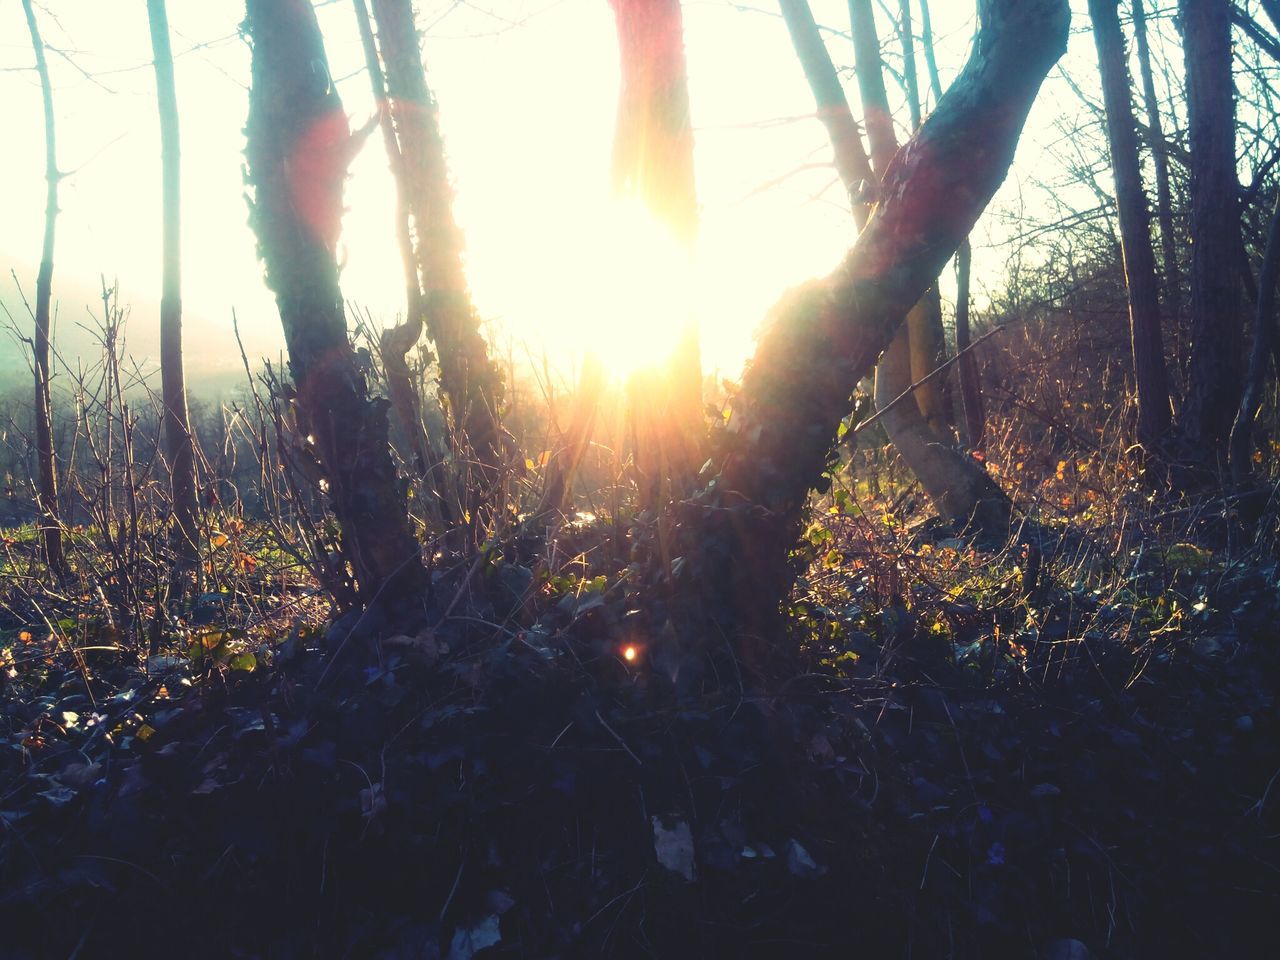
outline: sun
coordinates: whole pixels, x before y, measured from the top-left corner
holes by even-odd
[[[671,360],[683,338],[696,325],[694,285],[695,271],[694,253],[639,204],[625,201],[613,201],[594,211],[581,235],[573,283],[579,295],[574,317],[567,317],[585,352],[594,356],[615,382],[624,382],[642,370],[661,369]]]

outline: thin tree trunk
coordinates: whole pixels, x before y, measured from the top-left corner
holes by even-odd
[[[715,479],[692,506],[687,533],[696,562],[685,565],[713,614],[745,637],[768,638],[791,579],[786,557],[798,533],[809,491],[820,480],[855,386],[891,341],[898,326],[963,241],[1009,169],[1023,124],[1045,75],[1065,49],[1070,16],[1066,0],[988,0],[981,5],[982,24],[967,65],[931,115],[886,171],[880,204],[841,266],[826,278],[792,289],[775,307],[733,403],[729,430]]]
[[[55,576],[62,577],[68,572],[63,547],[58,494],[56,455],[53,442],[50,367],[51,298],[56,219],[58,212],[58,186],[61,178],[56,159],[55,125],[52,93],[43,44],[31,0],[22,0],[31,38],[42,95],[45,128],[46,184],[46,208],[41,260],[37,275],[33,346],[35,428],[36,438],[38,500],[41,512],[41,540],[46,562]]]
[[[252,43],[252,84],[246,134],[247,182],[252,192],[251,223],[282,320],[300,419],[324,479],[323,486],[340,527],[342,552],[355,575],[360,602],[385,608],[409,607],[419,601],[430,585],[406,513],[388,443],[385,401],[370,399],[349,340],[335,254],[341,229],[343,181],[354,150],[345,113],[331,78],[315,11],[307,0],[248,0],[245,26]]]
[[[955,315],[955,328],[958,374],[961,395],[963,440],[968,449],[978,450],[982,448],[985,429],[985,416],[980,385],[980,377],[974,352],[968,349],[971,343],[970,306],[970,291],[972,252],[970,241],[967,237],[962,243],[956,255],[957,295]]]
[[[1167,317],[1176,330],[1180,324],[1182,282],[1176,247],[1168,155],[1163,145],[1165,141],[1163,126],[1155,85],[1146,24],[1145,0],[1133,0],[1132,12],[1147,125],[1152,135],[1151,152],[1156,181],[1157,217],[1160,229],[1165,284],[1164,305]]]
[[[181,258],[181,165],[179,119],[169,28],[165,0],[147,0],[147,5],[156,76],[161,140],[163,221],[163,269],[160,320],[162,400],[164,407],[164,442],[171,473],[172,497],[177,545],[177,570],[193,571],[199,563],[198,509],[193,442],[187,407],[182,345]]]
[[[1278,199],[1271,219],[1259,283],[1259,290],[1246,384],[1230,438],[1229,462],[1233,481],[1241,484],[1246,483],[1252,472],[1252,427],[1262,403],[1267,372],[1275,339],[1277,283],[1280,278],[1280,199]]]
[[[941,297],[936,282],[907,317],[910,345],[910,382],[920,382],[946,362],[946,342],[942,319]],[[899,18],[897,30],[903,58],[903,76],[912,133],[920,126],[922,113],[910,0],[899,0]],[[916,401],[928,427],[942,443],[954,441],[948,398],[949,376],[944,370],[941,375],[934,377],[915,390]]]
[[[372,0],[392,116],[404,166],[409,206],[413,219],[414,247],[424,300],[426,327],[437,348],[441,384],[457,439],[465,441],[474,455],[477,471],[465,488],[473,520],[500,474],[503,461],[499,414],[502,392],[501,375],[489,355],[467,283],[463,261],[463,238],[453,214],[453,200],[435,99],[427,86],[411,0]]]
[[[1187,396],[1178,420],[1187,458],[1209,464],[1224,457],[1229,433],[1239,406],[1242,380],[1243,305],[1237,263],[1242,244],[1235,148],[1235,112],[1230,25],[1231,4],[1226,0],[1180,0],[1186,66],[1192,197],[1191,347]]]
[[[832,146],[834,164],[843,185],[849,194],[852,212],[859,231],[865,227],[878,178],[873,172],[861,138],[861,132],[850,108],[844,91],[813,16],[808,0],[778,0],[782,15],[815,101],[818,119],[823,123]]]
[[[970,288],[972,261],[972,245],[967,237],[957,252],[955,263],[957,279],[957,297],[954,320],[955,324],[956,349],[959,356],[957,370],[962,415],[961,419],[962,441],[972,450],[981,450],[985,428],[985,418],[977,357],[967,349],[971,341],[970,310]],[[941,102],[943,91],[936,59],[930,11],[928,0],[920,0],[923,50],[935,102]]]
[[[454,514],[443,492],[445,484],[440,462],[423,423],[419,399],[406,358],[407,353],[420,340],[425,324],[425,298],[421,289],[411,230],[412,218],[404,156],[399,143],[387,95],[386,82],[365,0],[354,0],[354,8],[373,95],[379,111],[379,125],[396,188],[396,213],[395,226],[406,288],[406,317],[404,322],[384,331],[380,339],[380,350],[393,412],[400,424],[401,434],[408,448],[408,457],[426,483],[430,500],[427,508],[435,524],[443,525]]]
[[[1118,17],[1119,0],[1088,0],[1102,83],[1107,134],[1116,191],[1116,202],[1129,304],[1132,355],[1138,402],[1137,437],[1149,453],[1155,454],[1162,446],[1170,425],[1169,394],[1164,354],[1155,259],[1151,242],[1149,216],[1142,182],[1125,45]]]

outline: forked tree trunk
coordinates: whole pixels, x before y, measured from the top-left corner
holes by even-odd
[[[715,479],[688,510],[687,543],[694,562],[683,565],[715,618],[749,642],[752,636],[767,640],[791,581],[787,555],[797,536],[809,492],[822,475],[855,386],[890,342],[910,307],[917,302],[967,235],[1008,171],[1023,124],[1045,75],[1065,49],[1070,15],[1067,0],[984,0],[980,4],[981,27],[966,66],[938,106],[886,171],[878,207],[844,262],[829,276],[792,290],[774,307],[735,400]]]
[[[1188,121],[1191,152],[1192,248],[1191,293],[1191,348],[1186,399],[1177,422],[1187,458],[1207,464],[1220,463],[1225,454],[1229,432],[1238,408],[1242,381],[1243,304],[1238,262],[1242,246],[1235,147],[1235,108],[1230,25],[1231,3],[1226,0],[1180,0],[1187,82]]]
[[[414,604],[429,586],[418,543],[411,532],[388,443],[385,400],[371,399],[349,341],[335,255],[341,229],[343,183],[353,147],[347,120],[331,77],[315,12],[309,0],[248,0],[245,27],[252,44],[252,84],[246,132],[247,182],[252,192],[251,224],[256,233],[268,285],[275,296],[284,331],[300,419],[305,424],[341,534],[341,549],[355,576],[361,603],[386,607]]]
[[[54,115],[52,93],[43,44],[31,0],[22,0],[31,39],[42,95],[45,128],[46,186],[46,206],[42,254],[37,276],[33,345],[34,395],[38,501],[41,513],[41,542],[47,566],[59,578],[67,573],[67,565],[64,553],[58,494],[56,455],[53,442],[50,373],[51,298],[56,219],[58,212],[58,187],[61,176],[57,166]]]
[[[935,281],[910,311],[876,368],[875,402],[882,411],[881,422],[900,456],[919,481],[936,509],[955,524],[975,523],[992,534],[1007,530],[1010,503],[978,462],[954,451],[937,377],[914,390],[914,401],[889,404],[939,365],[941,316]],[[898,151],[883,78],[878,37],[870,0],[849,0],[859,84],[869,136],[872,167],[880,174],[887,170]]]
[[[188,413],[182,350],[180,159],[179,118],[170,37],[165,0],[147,0],[147,5],[156,77],[161,139],[163,226],[163,266],[160,329],[161,371],[165,450],[170,469],[178,571],[192,571],[199,563],[198,503],[196,491],[194,447]]]
[[[698,226],[692,128],[680,0],[608,0],[614,12],[619,48],[621,81],[613,151],[613,187],[618,196],[638,200],[669,230],[675,240],[691,257]],[[689,491],[704,457],[705,426],[701,397],[701,363],[697,322],[690,316],[683,321],[672,360],[663,372],[644,371],[632,382],[629,393],[647,395],[647,404],[633,406],[630,412],[637,441],[636,457],[642,481],[641,502],[655,506],[653,491],[673,484],[679,496]],[[671,282],[659,276],[649,282]]]
[[[1133,0],[1132,13],[1146,119],[1151,132],[1151,153],[1156,183],[1157,217],[1160,228],[1165,290],[1164,297],[1165,314],[1176,330],[1180,322],[1182,287],[1181,274],[1177,256],[1169,166],[1159,102],[1155,86],[1146,23],[1145,0]]]
[[[406,358],[407,354],[422,336],[425,322],[425,300],[420,283],[411,230],[412,224],[405,159],[401,149],[387,96],[386,81],[365,0],[354,0],[353,4],[373,95],[379,111],[379,124],[396,188],[396,211],[395,228],[406,286],[406,314],[404,322],[384,331],[379,344],[392,409],[400,425],[400,432],[407,449],[407,456],[425,482],[430,501],[427,508],[433,522],[439,527],[453,519],[452,499],[445,496],[446,483],[441,464],[423,423],[419,398]]]
[[[1165,363],[1155,259],[1151,241],[1149,216],[1141,175],[1125,43],[1118,16],[1119,0],[1088,0],[1103,90],[1106,127],[1116,192],[1116,202],[1129,306],[1132,357],[1138,403],[1137,437],[1149,454],[1156,454],[1164,444],[1170,424],[1169,391]]]
[[[392,119],[403,163],[406,193],[413,224],[412,236],[428,331],[437,349],[441,385],[456,442],[469,447],[476,468],[464,487],[472,520],[492,496],[492,488],[500,477],[503,460],[500,430],[501,376],[489,353],[471,297],[463,262],[463,238],[453,214],[453,197],[435,100],[427,85],[411,0],[372,0]]]

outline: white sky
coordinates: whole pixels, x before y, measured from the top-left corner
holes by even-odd
[[[620,240],[609,218],[609,163],[617,88],[616,34],[606,0],[425,0],[421,3],[429,81],[439,100],[475,297],[498,339],[516,339],[562,363],[589,346],[636,343],[658,335],[614,289]],[[765,13],[723,0],[688,0],[685,21],[702,223],[693,301],[703,327],[707,363],[736,375],[755,325],[786,286],[830,270],[854,235],[832,169],[807,169],[766,190],[759,187],[803,165],[830,161],[824,131],[814,118],[770,125],[764,122],[812,114],[812,101],[786,32],[770,0],[753,0]],[[132,352],[154,355],[154,312],[159,290],[159,149],[149,37],[144,0],[45,0],[57,15],[40,18],[47,44],[73,52],[75,65],[52,55],[61,168],[78,172],[63,182],[54,283],[83,293],[101,274],[119,278],[123,299],[134,303]],[[244,8],[232,0],[169,0],[183,140],[184,288],[190,368],[239,364],[230,337],[233,306],[252,355],[277,353],[283,340],[246,223],[241,170],[249,50],[235,34]],[[0,154],[0,254],[29,268],[23,282],[32,286],[43,218],[43,130],[39,90],[30,66],[31,52],[20,3],[0,3],[0,84],[8,146]],[[391,225],[392,185],[376,135],[353,167],[346,193],[344,294],[387,323],[402,308],[402,279]],[[355,125],[370,115],[371,101],[350,3],[337,1],[319,9],[333,74]],[[973,26],[973,4],[967,0],[932,0],[944,84],[961,67]],[[1037,167],[1049,125],[1062,109],[1081,109],[1058,85],[1040,100],[1006,195],[1016,196],[1021,176]],[[846,0],[815,0],[818,21],[847,31]],[[829,40],[838,65],[852,61],[844,40]],[[846,86],[856,110],[857,90],[850,77]],[[1086,34],[1082,55],[1093,54]]]

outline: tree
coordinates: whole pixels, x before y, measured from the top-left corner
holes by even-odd
[[[735,401],[712,481],[688,510],[687,534],[692,560],[682,568],[710,605],[711,614],[747,639],[768,637],[791,581],[786,556],[798,533],[809,491],[820,481],[854,389],[892,339],[902,321],[964,239],[1008,171],[1022,127],[1045,75],[1065,49],[1070,16],[1066,0],[984,0],[979,7],[981,25],[967,64],[940,103],[886,170],[877,207],[855,244],[834,273],[788,292],[772,311]]]
[[[691,117],[680,0],[611,0],[618,38],[621,79],[613,154],[613,189],[619,197],[637,200],[663,225],[688,257],[697,237],[698,221]],[[701,404],[701,364],[697,324],[690,318],[683,323],[669,369],[660,373],[641,371],[630,387],[636,458],[641,476],[641,501],[656,506],[657,491],[665,484],[687,492],[703,459],[704,426]],[[669,283],[669,278],[646,278],[646,282]],[[665,396],[665,401],[655,405],[652,398]]]
[[[1089,0],[1089,10],[1093,25],[1104,98],[1106,127],[1114,177],[1124,270],[1128,294],[1133,363],[1138,401],[1137,438],[1150,453],[1159,451],[1170,424],[1169,394],[1164,354],[1155,259],[1151,241],[1149,217],[1142,182],[1124,39],[1118,17],[1119,0]]]
[[[469,289],[463,262],[463,238],[453,214],[453,197],[438,118],[438,106],[427,84],[411,0],[373,0],[373,13],[386,80],[388,103],[402,159],[405,191],[412,220],[413,245],[426,325],[437,351],[441,387],[454,430],[454,441],[470,448],[476,470],[465,486],[473,522],[500,476],[503,459],[500,429],[501,377],[489,354]]]
[[[1176,237],[1173,224],[1173,204],[1170,183],[1169,161],[1158,98],[1156,93],[1147,28],[1147,19],[1144,0],[1133,0],[1132,14],[1146,119],[1151,137],[1151,153],[1156,182],[1157,214],[1160,231],[1165,286],[1164,307],[1169,320],[1176,328],[1181,312],[1182,287],[1180,266],[1176,252]]]
[[[341,228],[343,180],[355,147],[328,65],[314,10],[309,0],[248,0],[245,30],[252,43],[251,86],[246,134],[246,181],[251,190],[251,223],[284,329],[298,417],[340,529],[343,555],[354,573],[359,603],[390,607],[420,603],[429,586],[418,543],[411,532],[388,443],[386,400],[372,399],[348,338],[335,254]]]
[[[427,508],[435,522],[442,523],[455,513],[452,499],[445,496],[446,483],[439,460],[423,423],[418,395],[406,358],[407,353],[421,338],[425,323],[426,303],[420,281],[412,231],[413,217],[409,202],[409,185],[405,158],[401,149],[387,95],[386,80],[365,0],[354,0],[353,4],[384,143],[396,188],[396,209],[395,228],[406,285],[406,315],[404,321],[383,332],[379,344],[393,412],[400,424],[401,433],[408,447],[408,457],[425,480],[430,498]]]
[[[56,456],[53,442],[50,357],[51,304],[56,222],[58,211],[58,186],[62,176],[57,165],[53,99],[44,46],[31,0],[23,0],[23,7],[31,38],[42,95],[45,128],[46,186],[46,209],[41,259],[37,275],[33,346],[34,392],[38,501],[41,513],[41,541],[45,559],[51,571],[60,578],[67,572],[60,518]]]
[[[949,520],[961,524],[973,522],[991,534],[1008,530],[1009,502],[978,462],[953,450],[936,379],[914,389],[913,395],[897,403],[898,398],[939,365],[940,303],[935,281],[910,311],[876,367],[875,398],[887,434],[934,504]],[[873,168],[882,179],[899,150],[884,84],[879,42],[870,0],[849,0],[858,79]]]
[[[1239,268],[1241,237],[1238,181],[1235,150],[1235,108],[1230,26],[1231,4],[1225,0],[1180,0],[1185,56],[1191,180],[1191,347],[1186,398],[1177,422],[1188,459],[1206,464],[1223,459],[1227,440],[1238,406],[1243,378],[1240,364],[1243,336],[1242,302]]]
[[[156,76],[162,152],[163,264],[160,333],[162,395],[165,451],[169,462],[179,570],[191,570],[198,565],[198,516],[193,441],[188,413],[182,349],[180,158],[179,120],[170,37],[165,0],[147,0],[147,5]]]

